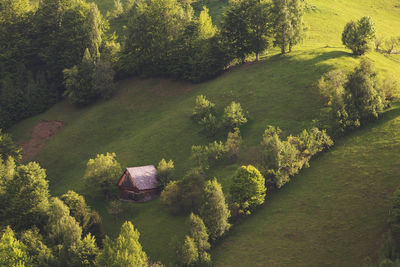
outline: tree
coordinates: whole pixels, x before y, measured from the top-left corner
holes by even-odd
[[[107,153],[106,155],[102,154],[98,154],[95,159],[89,159],[86,169],[85,173],[84,178],[88,184],[92,185],[96,185],[106,191],[113,185],[121,174],[122,170],[120,165],[115,158],[116,158],[116,153]]]
[[[110,62],[104,60],[100,60],[96,62],[92,75],[92,84],[93,90],[99,98],[104,99],[110,99],[114,95],[116,88],[114,81],[115,72],[112,67]],[[111,60],[113,59],[108,59]]]
[[[325,98],[329,100],[327,104],[325,119],[327,125],[323,127],[329,129],[334,134],[340,134],[349,129],[354,129],[367,122],[378,118],[379,114],[383,111],[385,107],[389,106],[391,97],[391,88],[393,84],[389,81],[388,86],[381,84],[378,78],[378,74],[374,66],[370,60],[363,58],[358,66],[344,78],[342,75],[336,76],[334,80],[321,84],[324,91]],[[388,91],[388,97],[385,96],[385,91]]]
[[[221,160],[225,155],[228,151],[227,147],[220,141],[219,142],[215,141],[214,142],[207,144],[209,145],[205,147],[205,153],[207,154],[209,162],[213,162]]]
[[[198,168],[202,170],[203,172],[209,168],[208,153],[207,149],[208,150],[205,146],[197,145],[199,146],[194,145],[193,147],[192,145],[190,159],[194,164],[195,168]]]
[[[120,63],[122,71],[129,74],[150,75],[165,75],[168,68],[169,59],[169,54],[171,54],[174,42],[184,35],[185,29],[191,22],[193,11],[190,5],[185,5],[183,2],[175,0],[150,0],[139,4],[131,9],[131,15],[126,28],[126,38],[122,49],[123,59]]]
[[[375,27],[373,22],[370,17],[364,17],[357,21],[358,22],[351,21],[347,23],[342,34],[342,41],[345,46],[353,51],[353,54],[357,56],[363,55],[365,53],[369,50],[370,42],[374,40],[376,36],[375,35]]]
[[[342,99],[345,92],[344,87],[346,80],[346,73],[341,70],[333,70],[323,75],[318,82],[318,88],[321,95],[323,99],[324,104],[330,106],[339,99]]]
[[[27,247],[23,243],[16,239],[13,231],[10,227],[7,227],[3,233],[0,240],[0,266],[16,266],[21,267],[26,265],[29,266],[31,262],[31,258],[29,256],[27,251]]]
[[[157,170],[157,177],[160,182],[161,186],[164,187],[173,179],[174,169],[174,163],[171,159],[167,162],[164,158],[158,163]]]
[[[195,102],[195,106],[191,116],[192,119],[198,122],[200,122],[202,119],[207,118],[206,119],[211,115],[215,116],[215,104],[210,101],[203,95],[199,95],[198,97],[197,95]]]
[[[72,259],[72,265],[75,266],[85,266],[89,267],[91,266],[95,266],[95,260],[99,253],[99,249],[96,245],[96,241],[94,237],[90,233],[88,234],[87,234],[83,240],[76,245],[71,248],[73,256]]]
[[[35,225],[42,225],[45,214],[48,208],[48,203],[49,193],[45,170],[40,167],[37,163],[31,162],[26,165],[21,165],[16,168],[15,175],[10,179],[5,181],[4,190],[4,201],[2,204],[4,208],[0,211],[0,220],[3,225],[12,225],[17,229],[25,229],[30,226]]]
[[[269,45],[269,38],[271,35],[271,29],[270,6],[268,2],[255,0],[245,0],[243,1],[231,1],[229,7],[223,15],[222,30],[222,36],[226,44],[228,50],[232,55],[243,63],[244,63],[246,56],[252,53],[256,53],[256,60],[259,61],[259,54],[263,52]]]
[[[217,29],[212,23],[212,19],[210,15],[209,16],[209,11],[207,7],[203,6],[202,10],[200,13],[198,20],[198,38],[201,39],[208,39],[214,37],[217,31]]]
[[[190,237],[194,239],[193,240],[196,246],[198,253],[198,258],[199,259],[195,260],[201,264],[209,264],[211,259],[211,258],[208,252],[207,252],[210,248],[210,243],[208,242],[209,236],[207,232],[207,229],[204,223],[200,217],[192,213],[190,215]]]
[[[400,82],[396,76],[392,75],[391,76],[387,76],[383,82],[382,87],[385,97],[387,103],[391,103],[392,102],[400,96]]]
[[[400,38],[392,37],[387,39],[384,42],[384,50],[389,54],[391,54],[400,43]]]
[[[216,178],[206,182],[204,190],[204,195],[202,204],[200,210],[200,214],[208,230],[209,235],[211,240],[215,241],[225,233],[230,227],[228,220],[230,216],[230,213],[221,186],[218,182]]]
[[[198,123],[203,127],[203,131],[210,136],[215,136],[216,133],[218,128],[218,122],[216,116],[212,114],[208,114],[208,116],[203,117]]]
[[[225,126],[231,129],[233,129],[247,123],[247,118],[246,118],[243,110],[240,104],[233,101],[230,105],[225,108],[223,116],[223,121]]]
[[[349,96],[345,100],[350,118],[354,121],[358,121],[361,123],[370,120],[377,119],[379,114],[383,111],[385,98],[379,85],[375,68],[371,61],[367,59],[362,59],[359,66],[354,71],[349,74],[348,79],[345,85],[345,89]]]
[[[43,243],[43,238],[39,232],[38,228],[35,228],[24,231],[21,235],[20,241],[26,246],[27,253],[31,259],[33,266],[53,266],[57,264],[56,259],[53,254],[51,249],[47,247],[45,243]]]
[[[101,266],[111,267],[126,266],[134,266],[143,267],[147,266],[147,255],[142,249],[139,239],[140,235],[131,222],[127,221],[122,225],[120,234],[114,241],[107,236],[103,242],[103,250],[99,255],[96,260],[96,265]]]
[[[0,158],[4,161],[6,161],[10,156],[14,158],[14,159],[18,161],[22,158],[21,153],[21,148],[17,145],[14,142],[9,134],[5,133],[2,132],[2,129],[0,129]]]
[[[250,39],[249,37],[247,25],[247,18],[246,5],[242,4],[245,1],[230,1],[230,5],[223,15],[221,26],[221,32],[222,38],[227,49],[232,57],[241,61],[243,64],[247,55],[251,53]]]
[[[242,138],[240,134],[240,129],[236,127],[235,127],[233,132],[229,132],[228,135],[226,143],[226,146],[231,153],[232,153],[232,157],[233,159],[237,158],[238,153],[242,140]]]
[[[85,201],[84,197],[71,190],[61,196],[61,200],[67,205],[70,211],[70,215],[76,219],[76,220],[80,225],[83,229],[86,229],[90,219],[90,209],[87,205]]]
[[[248,209],[251,210],[259,205],[263,204],[266,196],[265,179],[257,169],[251,165],[246,166],[242,166],[237,169],[232,179],[232,183],[230,187],[230,193],[233,201],[237,203],[242,207],[248,206]],[[246,212],[247,210],[243,211]]]
[[[273,0],[273,7],[272,11],[275,16],[274,19],[273,25],[275,41],[274,40],[274,45],[281,48],[281,54],[285,54],[288,48],[290,53],[293,46],[297,44],[303,37],[303,33],[305,29],[303,20],[304,12],[304,6],[303,1],[299,0]]]
[[[180,203],[181,209],[186,212],[197,212],[200,208],[203,197],[204,191],[204,177],[198,169],[193,169],[188,171],[181,181],[179,185],[179,189]]]
[[[177,214],[180,210],[180,203],[179,186],[179,182],[175,181],[170,181],[161,193],[161,201],[169,208],[171,213],[173,214]]]
[[[92,74],[95,67],[95,61],[91,55],[88,48],[86,49],[81,63],[80,65],[76,65],[70,69],[66,69],[63,71],[64,77],[64,84],[66,89],[63,96],[67,96],[71,103],[81,106],[88,104],[94,101],[97,97],[96,93],[92,85]]]
[[[124,12],[124,8],[120,0],[114,0],[114,10],[112,12],[112,16],[115,18],[119,18]]]
[[[64,250],[66,251],[74,245],[76,245],[81,241],[82,230],[77,221],[70,215],[70,211],[68,207],[58,198],[53,198],[51,201],[48,213],[49,220],[48,218],[47,230],[49,239],[53,245],[59,244],[63,246]]]
[[[272,20],[270,11],[271,7],[270,3],[265,1],[253,0],[246,0],[249,1],[248,16],[247,15],[248,23],[247,21],[250,41],[251,49],[256,55],[256,61],[260,60],[259,59],[259,54],[265,51],[269,47],[270,43],[269,39],[272,35]]]
[[[194,241],[191,237],[186,235],[185,238],[184,243],[181,249],[179,254],[181,263],[182,263],[186,266],[189,266],[197,262],[198,258],[199,255],[198,250]]]

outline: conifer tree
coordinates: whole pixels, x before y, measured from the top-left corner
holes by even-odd
[[[108,267],[123,267],[128,266],[147,267],[147,257],[146,253],[142,250],[142,246],[139,242],[139,237],[140,235],[137,229],[136,230],[131,222],[127,221],[122,225],[120,234],[114,241],[107,236],[103,242],[103,251],[99,255],[96,260],[96,265]]]
[[[29,266],[31,262],[31,258],[29,256],[27,251],[27,247],[21,242],[15,238],[14,231],[8,226],[1,235],[0,244],[0,266],[17,266],[21,267],[25,266]]]

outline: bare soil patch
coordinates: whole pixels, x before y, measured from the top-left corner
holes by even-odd
[[[31,138],[28,142],[23,142],[20,144],[23,150],[23,161],[28,161],[35,157],[41,150],[44,146],[47,140],[48,139],[55,135],[59,132],[63,125],[62,121],[53,120],[51,121],[43,120],[36,124],[32,131]]]

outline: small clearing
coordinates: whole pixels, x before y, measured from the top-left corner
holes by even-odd
[[[63,126],[63,122],[61,121],[52,120],[52,121],[43,120],[38,123],[34,127],[31,135],[31,139],[27,142],[21,142],[21,146],[23,150],[23,161],[28,161],[34,158],[41,150],[45,144],[47,140],[58,133]]]

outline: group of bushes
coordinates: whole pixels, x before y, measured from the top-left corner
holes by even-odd
[[[215,104],[210,101],[203,95],[196,96],[195,106],[191,116],[191,119],[201,126],[203,132],[210,136],[214,136],[219,129],[224,128],[232,131],[237,128],[247,123],[248,119],[246,117],[248,113],[244,111],[239,103],[233,101],[232,103],[225,108],[222,117],[218,116],[215,108]]]
[[[340,134],[350,129],[354,129],[370,121],[376,120],[383,111],[399,94],[399,86],[395,79],[389,77],[384,81],[380,80],[379,76],[373,64],[370,60],[363,58],[359,66],[351,72],[347,74],[340,70],[331,71],[323,76],[317,84],[326,107],[323,111],[322,117],[323,127],[327,129],[331,134],[336,135]]]
[[[308,163],[312,156],[313,156],[334,144],[331,138],[327,135],[325,130],[320,130],[317,128],[312,128],[310,131],[304,130],[297,136],[288,136],[286,140],[281,140],[281,129],[272,126],[268,126],[263,135],[263,139],[261,143],[262,159],[261,168],[269,184],[278,188],[282,187],[284,184],[290,181],[290,177],[298,173],[304,166],[308,166]]]

